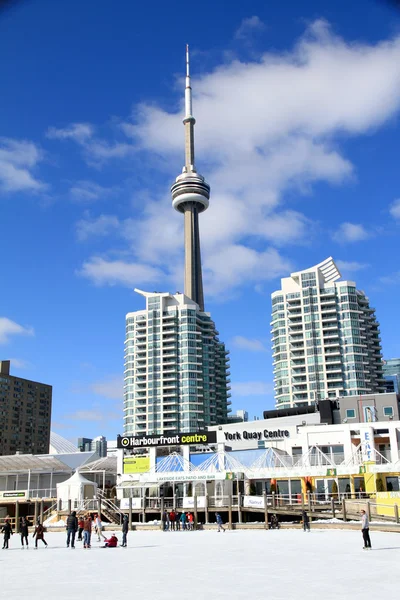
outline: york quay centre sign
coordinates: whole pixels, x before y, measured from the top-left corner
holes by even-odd
[[[136,436],[118,436],[117,441],[117,448],[129,449],[149,447],[159,447],[175,445],[201,445],[213,443],[217,441],[216,431],[197,431],[199,432],[179,433],[172,435],[158,435]]]
[[[225,441],[260,440],[282,439],[287,438],[291,435],[288,430],[269,430],[265,429],[262,431],[246,431],[232,433],[228,432],[224,432]]]

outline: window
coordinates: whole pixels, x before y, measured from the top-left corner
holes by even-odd
[[[346,409],[346,418],[351,419],[355,418],[355,409]]]
[[[388,417],[392,417],[393,415],[393,407],[389,406],[390,407],[384,407],[383,410],[384,416]]]

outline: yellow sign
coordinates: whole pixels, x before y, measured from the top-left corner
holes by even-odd
[[[124,460],[124,474],[143,473],[147,473],[150,469],[150,457],[125,457]]]

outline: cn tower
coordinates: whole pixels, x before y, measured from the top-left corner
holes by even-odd
[[[189,64],[189,49],[186,45],[186,74],[185,97],[185,115],[183,122],[185,129],[185,164],[182,171],[171,188],[172,204],[174,209],[184,214],[184,235],[185,257],[184,294],[199,305],[201,311],[204,311],[204,301],[200,245],[199,224],[199,214],[209,207],[210,187],[202,175],[197,172],[195,165],[194,138],[194,131],[195,119],[192,113],[192,94]]]

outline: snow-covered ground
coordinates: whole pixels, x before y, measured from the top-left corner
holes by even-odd
[[[325,599],[350,598],[354,600],[394,595],[398,592],[398,566],[400,559],[400,534],[371,532],[372,551],[363,551],[361,532],[340,530],[312,530],[310,534],[299,530],[281,530],[272,531],[182,532],[130,532],[128,536],[128,548],[101,549],[94,535],[91,550],[83,550],[79,541],[75,550],[65,548],[65,533],[47,533],[48,549],[41,545],[38,550],[21,551],[17,534],[12,537],[9,550],[0,552],[1,598],[40,600],[48,598],[56,600],[90,600],[95,597],[118,599],[132,598],[166,600],[274,599],[299,600],[315,597]]]

